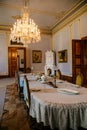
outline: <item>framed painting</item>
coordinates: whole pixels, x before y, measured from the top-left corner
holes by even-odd
[[[38,50],[32,50],[32,62],[35,63],[41,63],[42,61],[42,51]]]
[[[67,62],[67,50],[61,50],[63,51],[59,51],[58,54],[58,62]]]

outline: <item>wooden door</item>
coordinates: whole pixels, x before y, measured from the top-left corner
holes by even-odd
[[[80,71],[83,75],[83,85],[87,84],[87,40],[72,40],[72,71],[73,79],[73,83],[75,83],[76,77],[76,76]]]
[[[8,63],[9,69],[8,67],[9,72],[9,76],[11,77],[15,77],[15,72],[18,70],[25,72],[26,66],[26,49],[23,47],[8,47]],[[23,52],[23,56],[22,54]]]
[[[82,71],[84,79],[84,85],[87,85],[87,40],[82,40],[82,51],[83,55],[82,62]]]
[[[73,81],[75,84],[76,76],[80,71],[81,73],[82,62],[82,60],[81,56],[82,58],[81,47],[81,40],[72,40],[72,69]]]
[[[8,48],[8,55],[9,59],[8,57],[9,69],[9,75],[10,77],[14,77],[15,76],[15,72],[17,69],[17,49],[12,47],[10,48]]]

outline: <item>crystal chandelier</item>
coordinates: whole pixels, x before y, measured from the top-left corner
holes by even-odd
[[[33,43],[40,41],[41,37],[40,36],[40,30],[39,30],[37,25],[35,24],[33,20],[29,18],[28,7],[28,0],[25,0],[25,6],[24,6],[22,15],[20,19],[16,19],[18,20],[16,21],[11,29],[10,38],[10,40],[14,42],[26,44]]]

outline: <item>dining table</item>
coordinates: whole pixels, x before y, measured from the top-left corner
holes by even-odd
[[[74,130],[78,130],[79,127],[83,127],[83,128],[87,129],[87,88],[82,87],[72,83],[70,83],[66,81],[60,80],[56,80],[56,88],[53,86],[47,81],[44,82],[40,80],[36,80],[34,76],[27,75],[27,78],[29,83],[29,87],[31,94],[30,99],[31,101],[29,114],[34,118],[36,118],[36,120],[38,123],[43,122],[44,126],[50,126],[51,129],[57,128],[60,130],[68,130],[69,128]],[[53,82],[53,79],[49,78],[51,79],[51,82]]]

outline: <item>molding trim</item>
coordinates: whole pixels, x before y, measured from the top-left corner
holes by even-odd
[[[10,33],[10,28],[13,26],[9,25],[0,25],[0,30],[3,31],[9,31]],[[40,29],[40,30],[42,34],[46,34],[51,35],[52,33],[53,32],[49,29]]]
[[[44,28],[40,28],[42,34],[46,34],[51,35],[55,33],[71,22],[76,19],[76,18],[80,16],[87,11],[87,0],[81,0],[81,2],[80,2],[76,5],[68,12],[66,14],[62,19],[50,28],[46,29]],[[0,30],[6,31],[10,31],[10,28],[13,26],[9,25],[0,25]],[[1,2],[0,5],[1,7]],[[8,6],[7,4],[6,6]]]
[[[82,1],[76,6],[71,10],[69,11],[71,12],[69,12],[58,22],[51,28],[52,33],[55,33],[66,25],[73,21],[74,20],[78,17],[80,16],[87,11],[87,0],[84,0]]]
[[[0,30],[6,31],[10,31],[11,26],[9,25],[0,25]]]

